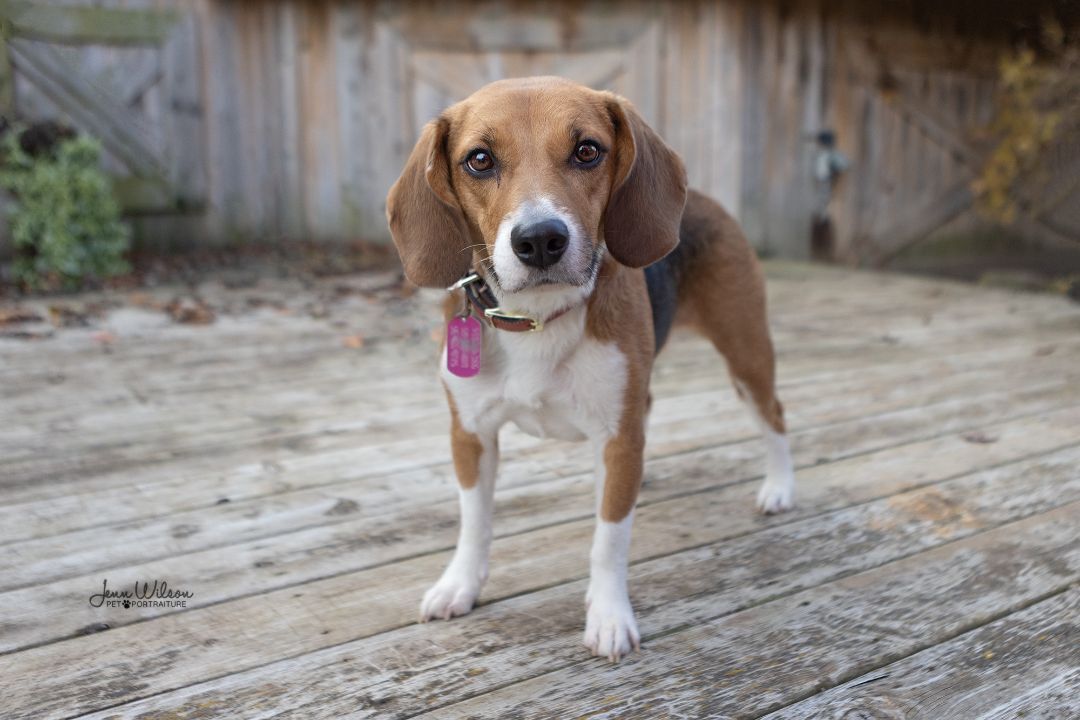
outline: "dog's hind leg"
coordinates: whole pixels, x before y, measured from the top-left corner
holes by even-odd
[[[757,509],[764,514],[774,514],[788,510],[793,506],[794,486],[793,464],[785,428],[782,405],[776,397],[771,383],[755,377],[753,373],[746,373],[745,368],[739,371],[729,367],[733,383],[740,398],[747,406],[764,439],[766,447],[766,474],[757,496]]]
[[[766,515],[785,511],[793,507],[794,485],[793,465],[786,431],[783,406],[776,396],[774,354],[762,301],[759,311],[738,315],[736,320],[715,321],[706,330],[706,334],[725,359],[732,382],[740,399],[745,403],[764,439],[766,454],[765,478],[757,495],[757,509]]]
[[[420,610],[420,623],[432,619],[448,619],[470,612],[488,575],[488,561],[492,535],[493,498],[498,460],[497,430],[482,434],[470,433],[461,426],[451,398],[452,433],[451,440],[454,466],[459,484],[460,526],[458,542],[453,557],[438,582],[428,590],[423,599]]]
[[[766,477],[756,498],[759,512],[771,514],[788,510],[793,506],[794,484],[793,465],[786,432],[783,408],[776,394],[774,352],[768,328],[763,275],[752,251],[731,221],[721,225],[727,237],[725,242],[701,246],[685,292],[687,306],[685,315],[690,324],[710,340],[725,359],[731,379],[741,400],[746,404],[765,441],[766,449]]]

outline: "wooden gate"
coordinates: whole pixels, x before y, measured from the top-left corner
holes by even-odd
[[[836,206],[837,223],[842,233],[840,255],[847,260],[882,266],[910,245],[948,227],[960,218],[974,216],[974,186],[992,146],[985,137],[985,129],[994,116],[998,51],[971,43],[959,46],[928,42],[892,47],[904,37],[881,32],[870,41],[858,36],[835,38],[836,68],[831,113],[841,138],[857,162]],[[1068,217],[1072,205],[1062,196],[1027,187],[1014,228],[1025,237],[1050,246],[1076,246],[1074,238],[1080,225]],[[1080,154],[1075,143],[1063,143],[1060,152],[1048,159],[1055,175],[1069,181],[1063,187],[1075,188],[1080,179]]]
[[[975,130],[990,117],[1000,44],[941,30],[927,33],[906,21],[887,23],[812,0],[791,3],[706,0],[664,3],[647,0],[520,0],[509,4],[458,0],[63,0],[63,6],[30,0],[0,0],[0,103],[25,119],[60,117],[101,138],[127,209],[174,214],[163,222],[151,217],[135,227],[184,242],[287,241],[295,239],[388,241],[383,202],[424,122],[486,82],[508,76],[553,73],[624,94],[687,161],[691,185],[724,202],[760,250],[790,257],[807,256],[816,195],[813,134],[830,127],[851,164],[833,202],[837,258],[853,262],[882,263],[910,241],[942,227],[949,231],[971,214],[971,182],[983,159]],[[1030,205],[1019,230],[1026,235],[1060,239],[1080,225],[1080,206],[1068,201],[1080,177],[1077,152],[1054,158],[1053,173],[1065,181]],[[177,218],[175,213],[199,208],[203,212]]]
[[[59,119],[100,139],[104,147],[106,169],[114,176],[118,195],[126,211],[137,213],[173,213],[197,210],[205,203],[206,187],[203,152],[196,25],[190,14],[149,8],[54,5],[25,0],[0,0],[0,113],[24,121]]]
[[[348,196],[365,205],[358,209],[358,231],[368,237],[385,235],[382,199],[397,175],[423,124],[488,82],[505,77],[556,73],[595,87],[612,89],[634,98],[645,117],[656,122],[659,113],[660,49],[661,27],[657,11],[640,4],[617,10],[555,4],[549,14],[522,15],[511,8],[485,8],[482,13],[464,3],[422,7],[390,3],[380,6],[371,17],[361,6],[341,6],[337,26],[356,30],[338,38],[338,68],[378,68],[378,72],[360,74],[367,87],[337,96],[347,105],[339,114],[341,139],[372,140],[366,152],[351,148],[337,155],[345,166],[338,169]],[[568,34],[568,22],[576,29]]]
[[[738,68],[739,5],[553,0],[547,3],[485,4],[471,2],[331,4],[327,24],[338,31],[333,39],[337,77],[337,112],[325,135],[341,138],[337,145],[317,148],[322,175],[305,183],[305,205],[309,210],[321,202],[323,210],[315,214],[370,238],[386,236],[383,202],[424,122],[488,82],[505,77],[545,74],[561,75],[596,88],[613,90],[631,99],[645,118],[681,153],[698,159],[690,165],[691,182],[737,210],[740,161],[737,142],[740,114],[736,99],[741,83]],[[331,213],[336,204],[347,208],[354,216],[336,222]],[[350,201],[334,203],[338,191]],[[304,8],[310,14],[318,4]]]

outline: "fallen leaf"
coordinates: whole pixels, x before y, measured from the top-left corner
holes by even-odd
[[[355,349],[363,348],[364,343],[364,339],[362,335],[358,334],[347,336],[343,339],[342,343],[346,348]]]
[[[133,306],[151,310],[159,311],[165,309],[166,304],[158,300],[148,293],[142,292],[136,292],[128,295],[128,302]]]
[[[58,305],[50,305],[48,309],[50,320],[55,327],[84,327],[89,325],[90,321],[87,314],[68,306]]]
[[[216,319],[214,312],[201,298],[175,298],[165,306],[165,310],[174,321],[184,324],[196,324],[203,325],[213,323]]]
[[[13,308],[9,309],[0,309],[0,325],[6,325],[22,323],[39,322],[45,320],[40,316],[32,311],[20,308]]]

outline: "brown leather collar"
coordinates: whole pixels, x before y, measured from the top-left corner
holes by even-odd
[[[558,311],[544,320],[527,315],[503,311],[498,305],[497,299],[485,280],[477,273],[471,271],[447,290],[452,291],[462,288],[472,310],[482,317],[494,328],[510,332],[533,332],[542,330],[545,325],[567,313],[574,306],[569,306]]]

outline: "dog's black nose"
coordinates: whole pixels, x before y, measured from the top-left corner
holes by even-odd
[[[526,265],[542,269],[555,264],[565,252],[569,242],[569,233],[565,223],[557,219],[548,219],[528,225],[516,225],[511,232],[511,246],[517,257]]]

